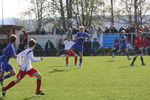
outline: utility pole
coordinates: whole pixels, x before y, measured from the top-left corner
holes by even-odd
[[[114,17],[113,4],[113,0],[110,0],[111,4],[111,20],[113,26],[114,24]]]
[[[1,8],[2,6],[1,10],[2,8],[2,25],[4,25],[4,21],[3,10],[3,0],[2,1]]]
[[[138,0],[134,0],[134,13],[135,25],[138,26],[138,13],[137,15],[138,5],[137,4]]]

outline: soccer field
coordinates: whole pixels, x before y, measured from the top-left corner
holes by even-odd
[[[42,75],[42,90],[47,94],[43,96],[36,96],[35,93],[36,82],[36,78],[31,78],[27,76],[18,84],[6,92],[6,97],[4,97],[0,96],[0,100],[150,100],[150,61],[150,57],[146,56],[144,57],[146,65],[145,67],[141,66],[141,62],[139,58],[136,62],[135,61],[136,66],[132,67],[129,66],[131,62],[131,61],[126,60],[128,59],[124,56],[120,56],[113,59],[109,56],[102,56],[98,57],[84,57],[83,60],[83,68],[81,69],[75,66],[73,66],[73,58],[70,58],[70,66],[68,67],[65,66],[65,57],[50,57],[46,58],[41,62],[33,63],[34,67],[39,70]],[[11,64],[15,67],[16,71],[17,72],[18,72],[19,68],[16,64],[16,60],[11,60]],[[11,80],[15,79],[15,77],[14,77],[4,81],[4,85],[8,84]]]

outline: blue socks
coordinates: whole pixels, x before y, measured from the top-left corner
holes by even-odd
[[[10,74],[5,75],[3,79],[6,79],[12,77],[10,76],[14,76],[13,75],[9,73]]]
[[[129,60],[129,53],[127,52],[125,52],[125,54],[128,58]]]
[[[82,64],[82,58],[80,58],[80,64]]]

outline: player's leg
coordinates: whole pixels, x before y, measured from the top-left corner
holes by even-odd
[[[78,58],[76,53],[74,56],[75,57],[74,62],[75,66],[77,66],[77,60]]]
[[[66,54],[66,66],[69,66],[68,61],[69,63],[68,59],[69,61],[69,56],[70,55]]]
[[[6,67],[5,63],[0,60],[0,83],[2,87],[3,85],[3,78]]]
[[[123,49],[125,50],[125,55],[127,56],[128,60],[132,60],[131,59],[129,56],[128,49],[127,48]]]
[[[2,87],[3,85],[3,80],[4,72],[0,72],[0,83]]]
[[[83,54],[83,52],[81,51],[79,51],[80,59],[79,63],[80,69],[82,67],[82,63],[83,59],[82,60]]]
[[[40,73],[38,72],[31,74],[37,78],[37,84],[36,91],[36,95],[44,95],[46,94],[42,92],[41,89],[41,82],[42,82]]]
[[[21,81],[19,80],[22,80],[26,74],[25,72],[21,71],[20,70],[17,76],[17,79],[13,81],[12,81],[6,86],[2,88],[2,95],[5,96],[6,95],[6,91],[14,86],[18,83]]]
[[[145,65],[143,57],[143,54],[140,54],[140,58],[142,63],[142,66],[146,66]]]
[[[116,56],[120,53],[120,50],[118,49],[116,49],[112,52],[114,52],[112,57],[114,58]]]
[[[137,53],[133,59],[132,64],[131,62],[130,66],[134,66],[134,62],[135,62],[138,56],[138,55]]]
[[[77,55],[72,49],[69,53],[69,56],[74,56],[74,65],[77,66]]]
[[[16,73],[14,69],[10,69],[8,74],[7,74],[2,78],[5,79],[6,79],[11,77],[15,75],[16,75]]]

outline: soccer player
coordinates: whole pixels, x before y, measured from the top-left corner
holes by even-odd
[[[3,87],[3,80],[11,77],[15,75],[16,73],[12,65],[11,66],[9,62],[10,58],[16,58],[16,53],[14,47],[16,41],[16,37],[13,33],[11,36],[10,34],[9,41],[11,43],[8,44],[6,48],[3,49],[3,52],[0,58],[0,83]],[[4,76],[5,71],[6,72],[10,72],[10,73]]]
[[[114,56],[118,55],[119,52],[124,51],[126,56],[127,56],[128,60],[132,59],[129,57],[129,55],[127,45],[127,37],[125,36],[125,32],[126,31],[122,30],[119,38],[119,45],[120,45],[119,49],[115,54]]]
[[[40,90],[41,84],[41,76],[39,72],[35,69],[32,67],[31,62],[37,62],[43,60],[43,58],[34,58],[33,53],[33,49],[35,48],[36,42],[36,41],[32,39],[30,40],[29,41],[29,48],[28,48],[17,55],[17,61],[20,67],[20,70],[18,74],[17,73],[17,77],[16,80],[10,82],[7,86],[2,88],[2,95],[5,96],[7,90],[9,89],[18,83],[19,83],[20,80],[24,78],[25,75],[29,75],[29,76],[33,77],[33,76],[37,78],[37,84],[36,91],[36,95],[42,95],[46,94],[44,93]],[[23,56],[23,60],[21,64],[21,59]]]
[[[114,42],[114,46],[113,53],[113,57],[114,57],[116,52],[118,52],[119,48],[119,41],[117,37]]]
[[[143,57],[142,48],[143,44],[142,46],[142,40],[143,42],[142,37],[142,33],[143,32],[139,31],[135,39],[135,50],[134,48],[135,52],[135,57],[133,59],[132,64],[131,62],[130,66],[134,66],[134,62],[135,62],[139,54],[142,64],[143,67],[145,65]]]
[[[86,37],[92,37],[92,35],[90,35],[86,33],[85,34],[85,30],[84,26],[80,26],[79,29],[79,31],[76,35],[76,39],[77,39],[75,43],[69,50],[69,51],[77,49],[76,50],[79,52],[80,58],[79,65],[81,69],[82,67],[82,62],[83,58],[82,60],[83,54],[83,45]]]
[[[74,43],[75,42],[71,41],[71,36],[69,34],[67,37],[67,40],[63,41],[63,43],[65,46],[64,53],[65,51],[66,59],[66,66],[69,66],[68,62],[69,58],[69,56],[74,56],[75,57],[74,62],[75,66],[77,66],[77,54],[72,50],[68,51],[72,46]]]

